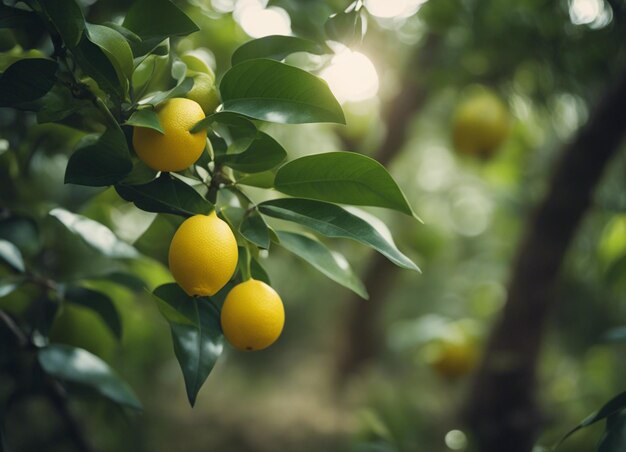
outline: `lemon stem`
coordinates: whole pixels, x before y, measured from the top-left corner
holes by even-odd
[[[251,261],[251,254],[247,242],[243,249],[243,262],[241,268],[242,277],[242,281],[246,281],[252,279],[250,267]]]

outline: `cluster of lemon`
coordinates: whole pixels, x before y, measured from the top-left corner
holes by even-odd
[[[213,296],[229,282],[236,271],[238,260],[238,249],[236,239],[228,224],[213,211],[210,215],[195,215],[185,220],[176,231],[169,248],[169,268],[175,280],[189,296]],[[188,98],[173,98],[156,107],[163,133],[151,128],[135,127],[133,133],[133,146],[139,158],[154,170],[167,172],[183,170],[197,161],[206,146],[206,135],[202,133],[191,133],[190,129],[218,106],[214,85],[214,76],[207,79],[205,73],[194,76],[194,88],[188,94]],[[281,334],[284,323],[284,307],[278,294],[268,285],[261,281],[250,279],[233,287],[227,295],[221,310],[221,324],[224,335],[232,345],[241,350],[260,350],[274,343]]]

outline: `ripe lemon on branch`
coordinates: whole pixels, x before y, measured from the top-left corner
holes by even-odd
[[[221,323],[223,332],[228,341],[235,347],[241,350],[253,351],[266,348],[275,342],[281,334],[285,319],[284,307],[281,298],[273,288],[261,281],[250,279],[237,285],[228,294],[221,309]]]
[[[157,114],[164,133],[158,131],[151,128],[141,127],[135,127],[133,131],[133,146],[140,159],[153,169],[159,171],[180,171],[195,163],[202,153],[206,145],[206,132],[191,133],[190,129],[199,121],[204,119],[205,115],[200,105],[191,99],[179,98],[172,98],[157,107]]]
[[[234,274],[238,260],[238,251],[236,239],[228,224],[219,218],[214,211],[209,215],[196,215],[189,218],[182,223],[176,232],[171,242],[168,257],[170,270],[175,280],[189,296],[212,296],[222,289]]]

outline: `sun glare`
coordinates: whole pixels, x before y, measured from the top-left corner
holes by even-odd
[[[413,15],[426,0],[365,0],[364,4],[369,13],[377,17],[386,19],[391,18],[405,18]]]
[[[273,35],[292,35],[290,15],[282,8],[271,6],[267,8],[265,3],[259,0],[239,0],[236,4],[233,14],[235,19],[247,34],[254,38],[258,38]]]
[[[323,79],[327,81],[331,89],[340,102],[351,101],[355,102],[364,100],[373,97],[377,94],[379,86],[379,79],[375,67],[369,58],[360,52],[354,52],[347,50],[334,56],[330,65],[320,74]]]

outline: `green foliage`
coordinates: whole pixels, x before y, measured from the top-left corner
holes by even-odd
[[[250,41],[242,45],[236,49],[232,56],[232,64],[233,66],[247,60],[262,58],[267,58],[280,61],[284,59],[290,54],[298,52],[307,52],[312,54],[321,55],[327,51],[321,45],[313,41],[293,36],[285,36],[277,35],[275,36],[269,36]]]
[[[19,60],[10,66],[0,77],[0,107],[15,107],[28,102],[38,99],[48,92],[55,83],[55,76],[58,66],[56,62],[45,59],[34,58]]]

